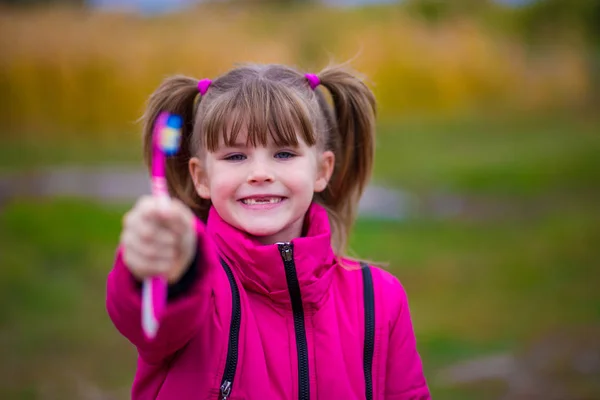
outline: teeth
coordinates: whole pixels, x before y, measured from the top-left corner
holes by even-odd
[[[268,204],[273,204],[281,202],[282,198],[276,197],[278,198],[265,198],[259,199],[253,198],[243,199],[242,202],[247,205]]]

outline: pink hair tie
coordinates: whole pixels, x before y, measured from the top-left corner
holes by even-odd
[[[212,82],[210,79],[202,79],[198,81],[197,87],[202,96],[204,96],[206,93]]]
[[[316,87],[320,85],[320,81],[319,77],[315,74],[308,73],[304,75],[307,79],[312,90],[315,90]]]

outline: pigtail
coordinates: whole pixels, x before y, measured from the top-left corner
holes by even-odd
[[[333,112],[322,93],[317,93],[318,99],[328,125],[330,143],[326,143],[326,147],[334,151],[336,158],[336,163],[334,173],[325,192],[320,194],[321,203],[328,209],[333,229],[332,245],[337,255],[342,255],[345,251],[349,234],[356,217],[360,198],[369,181],[373,165],[376,109],[375,97],[369,88],[355,76],[340,67],[328,67],[318,75],[321,84],[329,91],[333,104]]]
[[[193,182],[188,171],[188,163],[191,157],[191,141],[195,118],[196,98],[201,95],[198,90],[198,79],[182,76],[173,76],[164,80],[150,97],[144,114],[141,119],[143,126],[144,160],[150,172],[152,153],[152,139],[154,123],[160,112],[164,111],[180,115],[183,119],[181,145],[177,154],[167,160],[166,175],[170,195],[179,199],[198,213],[201,202],[194,189]]]

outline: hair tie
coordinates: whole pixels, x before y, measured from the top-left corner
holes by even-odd
[[[307,79],[312,90],[315,90],[316,87],[320,85],[320,81],[319,77],[315,74],[307,73],[308,74],[305,74],[306,79]]]
[[[201,95],[204,96],[206,93],[212,82],[210,79],[202,79],[198,81],[197,87]]]

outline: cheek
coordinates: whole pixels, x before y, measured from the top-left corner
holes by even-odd
[[[222,176],[213,176],[213,178],[211,181],[211,190],[214,194],[217,197],[221,197],[228,194],[226,193],[230,191],[231,184],[228,181],[227,179],[222,179]]]
[[[290,173],[290,177],[289,181],[296,191],[306,191],[310,192],[314,186],[316,179],[316,173],[314,169],[311,165],[306,165],[293,169]]]
[[[235,193],[239,184],[239,178],[236,173],[232,170],[223,168],[215,168],[212,172],[210,183],[210,186],[213,198],[222,198],[230,196]]]

